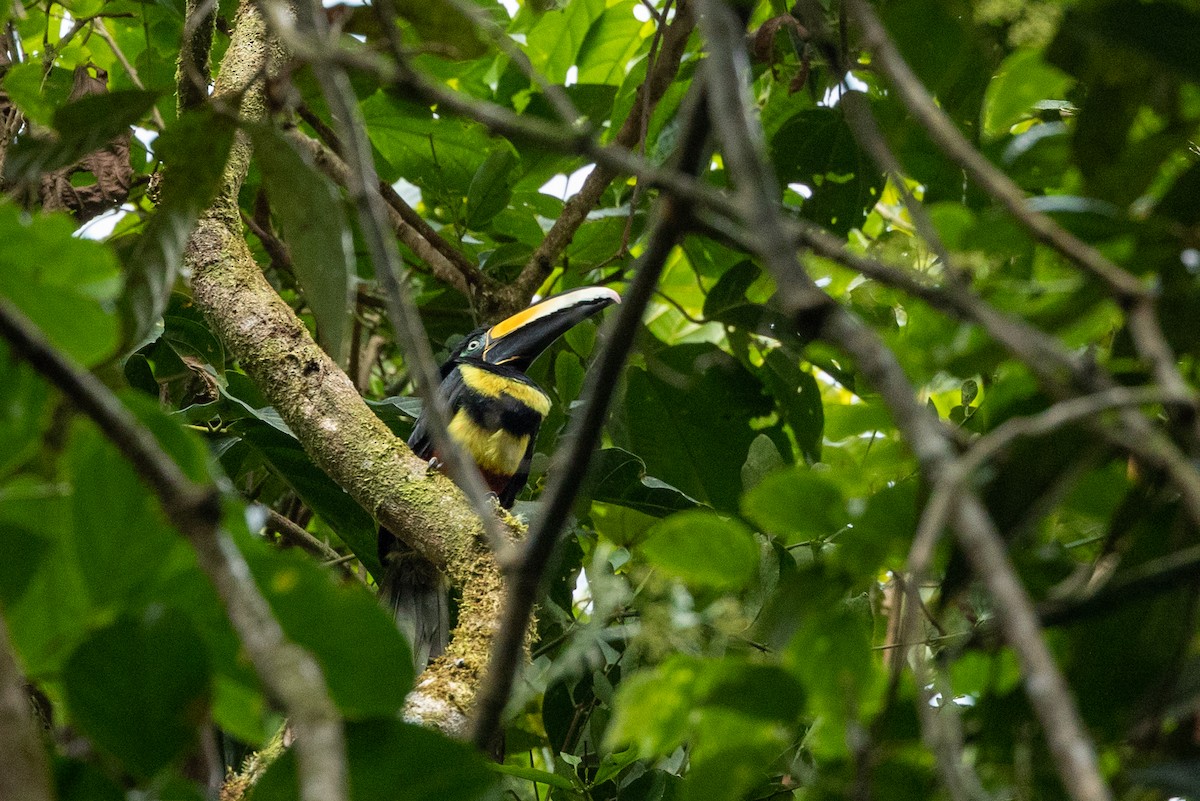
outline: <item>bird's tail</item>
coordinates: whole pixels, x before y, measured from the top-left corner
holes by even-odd
[[[434,566],[386,532],[381,532],[381,539],[385,536],[394,543],[382,555],[385,568],[384,576],[380,584],[380,597],[393,612],[397,626],[412,646],[415,670],[419,675],[433,659],[444,653],[448,642],[450,617],[447,582]]]

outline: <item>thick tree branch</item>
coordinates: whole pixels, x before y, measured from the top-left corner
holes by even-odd
[[[712,71],[710,110],[733,178],[748,218],[758,220],[761,234],[758,252],[780,286],[780,297],[803,329],[810,327],[855,358],[859,371],[884,399],[897,426],[912,449],[927,480],[935,481],[954,459],[953,441],[934,416],[916,401],[915,393],[894,356],[872,331],[822,293],[811,281],[797,260],[777,204],[778,188],[765,160],[762,135],[753,118],[748,90],[749,64],[742,49],[743,27],[729,9],[717,0],[701,0],[701,25],[708,41]],[[999,535],[978,498],[971,492],[962,492],[953,510],[952,525],[978,576],[984,581],[995,603],[997,617],[1024,670],[1026,691],[1038,716],[1065,787],[1076,801],[1106,801],[1111,797],[1099,773],[1094,748],[1083,727],[1068,688],[1045,643],[1031,601],[1019,583]]]
[[[53,796],[45,750],[32,714],[33,706],[10,642],[6,623],[0,615],[0,753],[5,754],[0,764],[0,797],[9,801],[51,801]]]
[[[169,521],[189,540],[196,552],[199,565],[212,582],[262,684],[287,715],[296,733],[301,796],[305,801],[334,800],[347,798],[345,745],[341,719],[328,693],[320,667],[308,653],[289,642],[255,583],[241,554],[219,527],[221,511],[216,488],[197,485],[187,478],[149,432],[98,379],[74,366],[56,351],[26,317],[5,301],[0,301],[0,332],[16,353],[58,388],[91,419],[130,462],[142,480],[157,497]]]
[[[262,276],[242,237],[237,197],[252,155],[248,137],[238,136],[230,153],[220,193],[198,223],[184,257],[192,275],[193,298],[229,351],[284,419],[314,462],[380,522],[465,590],[498,582],[498,567],[482,542],[479,518],[451,480],[430,471],[366,406],[350,379],[316,344],[301,321]],[[440,659],[430,669],[417,693],[410,696],[410,709],[420,704],[424,722],[450,730],[461,729],[467,710],[456,705],[470,694],[435,695],[448,686],[473,687],[483,670],[494,619],[476,619],[472,614],[490,614],[488,605],[481,603],[462,612],[456,641],[460,656]],[[258,14],[245,5],[242,14],[253,27],[236,36],[222,65],[213,100],[239,99],[241,119],[256,123],[267,119],[262,82],[268,51],[266,28]]]
[[[216,26],[216,0],[185,0],[185,18],[182,44],[177,63],[176,81],[177,89],[177,108],[180,113],[195,108],[206,102],[211,78],[210,53]]]

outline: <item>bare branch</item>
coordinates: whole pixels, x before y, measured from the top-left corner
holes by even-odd
[[[941,150],[964,169],[970,177],[1008,210],[1010,214],[1037,238],[1102,282],[1128,312],[1129,331],[1140,355],[1148,364],[1156,381],[1173,394],[1173,404],[1189,408],[1186,420],[1193,446],[1200,442],[1200,430],[1196,414],[1196,396],[1178,372],[1175,358],[1155,317],[1152,293],[1135,277],[1065,230],[1046,215],[1029,208],[1024,193],[1009,177],[995,167],[969,143],[949,118],[936,104],[907,64],[867,0],[848,0],[849,6],[862,29],[865,43],[872,53],[874,65],[890,79],[900,99]]]
[[[215,587],[229,619],[266,690],[288,716],[296,733],[302,799],[346,799],[346,754],[341,719],[329,696],[319,664],[306,652],[289,642],[251,576],[249,568],[234,544],[219,527],[221,511],[216,488],[197,485],[187,478],[154,438],[98,379],[66,361],[25,316],[6,301],[0,301],[0,334],[11,344],[13,351],[54,384],[90,418],[130,462],[142,480],[157,497],[168,519],[193,545],[201,568]]]
[[[568,200],[561,213],[516,280],[518,300],[523,298],[525,302],[550,273],[556,260],[568,246],[590,211],[594,209],[604,191],[622,171],[611,166],[598,164],[585,180],[579,192]],[[645,122],[679,70],[680,63],[695,23],[689,4],[683,1],[677,9],[674,19],[666,29],[654,64],[637,93],[628,115],[612,141],[620,147],[632,148],[642,139]]]
[[[927,480],[935,482],[954,457],[952,440],[937,420],[918,404],[912,387],[894,357],[873,332],[831,300],[814,285],[797,260],[777,204],[778,188],[766,164],[762,134],[752,114],[748,89],[749,64],[743,51],[743,27],[729,8],[716,0],[702,0],[701,24],[709,44],[711,114],[723,146],[723,152],[748,219],[757,220],[760,233],[758,251],[780,287],[780,299],[793,314],[802,330],[811,329],[855,357],[860,372],[884,399],[899,430],[904,434]],[[1001,538],[979,500],[969,490],[959,494],[951,521],[977,575],[983,579],[995,603],[998,619],[1024,670],[1026,691],[1040,720],[1063,783],[1076,801],[1106,801],[1111,798],[1098,769],[1094,747],[1086,734],[1066,684],[1042,638],[1036,614],[1007,557]]]
[[[476,747],[488,749],[498,729],[523,652],[523,642],[545,569],[565,527],[599,438],[615,388],[667,259],[689,223],[690,207],[668,195],[659,200],[656,218],[636,274],[610,327],[603,349],[587,375],[582,409],[572,418],[551,461],[549,482],[540,509],[521,548],[521,557],[509,578],[501,627],[495,639],[487,676],[479,697],[472,735]],[[702,85],[695,84],[683,129],[683,137],[676,154],[677,169],[684,174],[697,175],[708,162],[708,124],[705,118]]]
[[[216,29],[217,0],[185,0],[185,17],[182,44],[177,64],[176,79],[179,112],[195,108],[206,102],[211,78],[210,53],[213,39]]]

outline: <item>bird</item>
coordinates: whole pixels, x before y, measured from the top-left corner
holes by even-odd
[[[621,300],[617,292],[607,287],[588,286],[548,297],[492,326],[473,330],[454,348],[440,370],[441,382],[438,390],[449,408],[448,433],[476,464],[500,507],[510,509],[527,482],[538,431],[551,406],[551,399],[526,373],[534,361],[555,341],[574,326]],[[380,592],[392,610],[398,626],[413,647],[414,667],[419,672],[446,649],[449,630],[449,610],[445,581],[435,568],[381,527],[379,538],[380,557],[386,569]],[[430,429],[433,424],[426,412],[421,413],[407,442],[413,452],[437,470],[443,465]]]

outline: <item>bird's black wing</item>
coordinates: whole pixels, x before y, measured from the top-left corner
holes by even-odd
[[[427,412],[423,411],[418,418],[407,443],[417,456],[428,461],[433,457],[434,442],[429,430],[430,421]],[[454,369],[458,365],[454,365],[446,374],[438,390],[442,397],[446,398],[452,416],[461,405],[464,386],[461,371]]]

